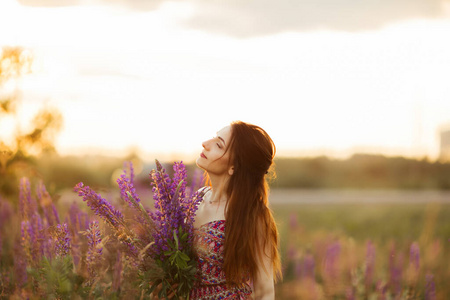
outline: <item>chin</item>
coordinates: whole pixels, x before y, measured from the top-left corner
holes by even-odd
[[[196,165],[200,168],[204,170],[205,170],[203,166],[202,167],[201,159],[203,158],[199,157],[196,159]]]

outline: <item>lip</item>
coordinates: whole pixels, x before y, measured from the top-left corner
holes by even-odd
[[[200,155],[200,157],[207,159],[205,158],[207,158],[203,153],[203,151]]]

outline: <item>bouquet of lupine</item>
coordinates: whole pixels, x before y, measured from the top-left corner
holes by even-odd
[[[121,197],[135,213],[133,221],[127,220],[121,212],[89,187],[80,182],[74,188],[91,209],[107,223],[122,247],[121,251],[127,258],[131,265],[137,268],[141,282],[140,286],[150,294],[159,286],[159,298],[166,298],[172,293],[177,297],[189,298],[189,293],[195,281],[196,266],[192,251],[194,218],[198,206],[204,194],[192,188],[187,190],[186,169],[182,162],[176,162],[173,168],[174,172],[173,179],[168,175],[160,163],[156,160],[157,169],[150,173],[153,189],[153,194],[155,210],[151,211],[144,207],[134,187],[134,171],[131,163],[117,181],[120,187]]]

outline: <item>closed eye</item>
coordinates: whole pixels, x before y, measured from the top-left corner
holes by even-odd
[[[223,140],[219,137],[217,136],[215,136],[214,135],[213,140],[215,140],[219,139],[221,141]],[[215,144],[220,148],[218,149],[222,149],[223,148],[221,144],[219,143],[221,142],[217,143]]]

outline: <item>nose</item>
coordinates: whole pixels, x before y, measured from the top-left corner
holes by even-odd
[[[207,150],[209,149],[211,142],[210,144],[211,140],[212,139],[207,140],[202,142],[202,147]]]

